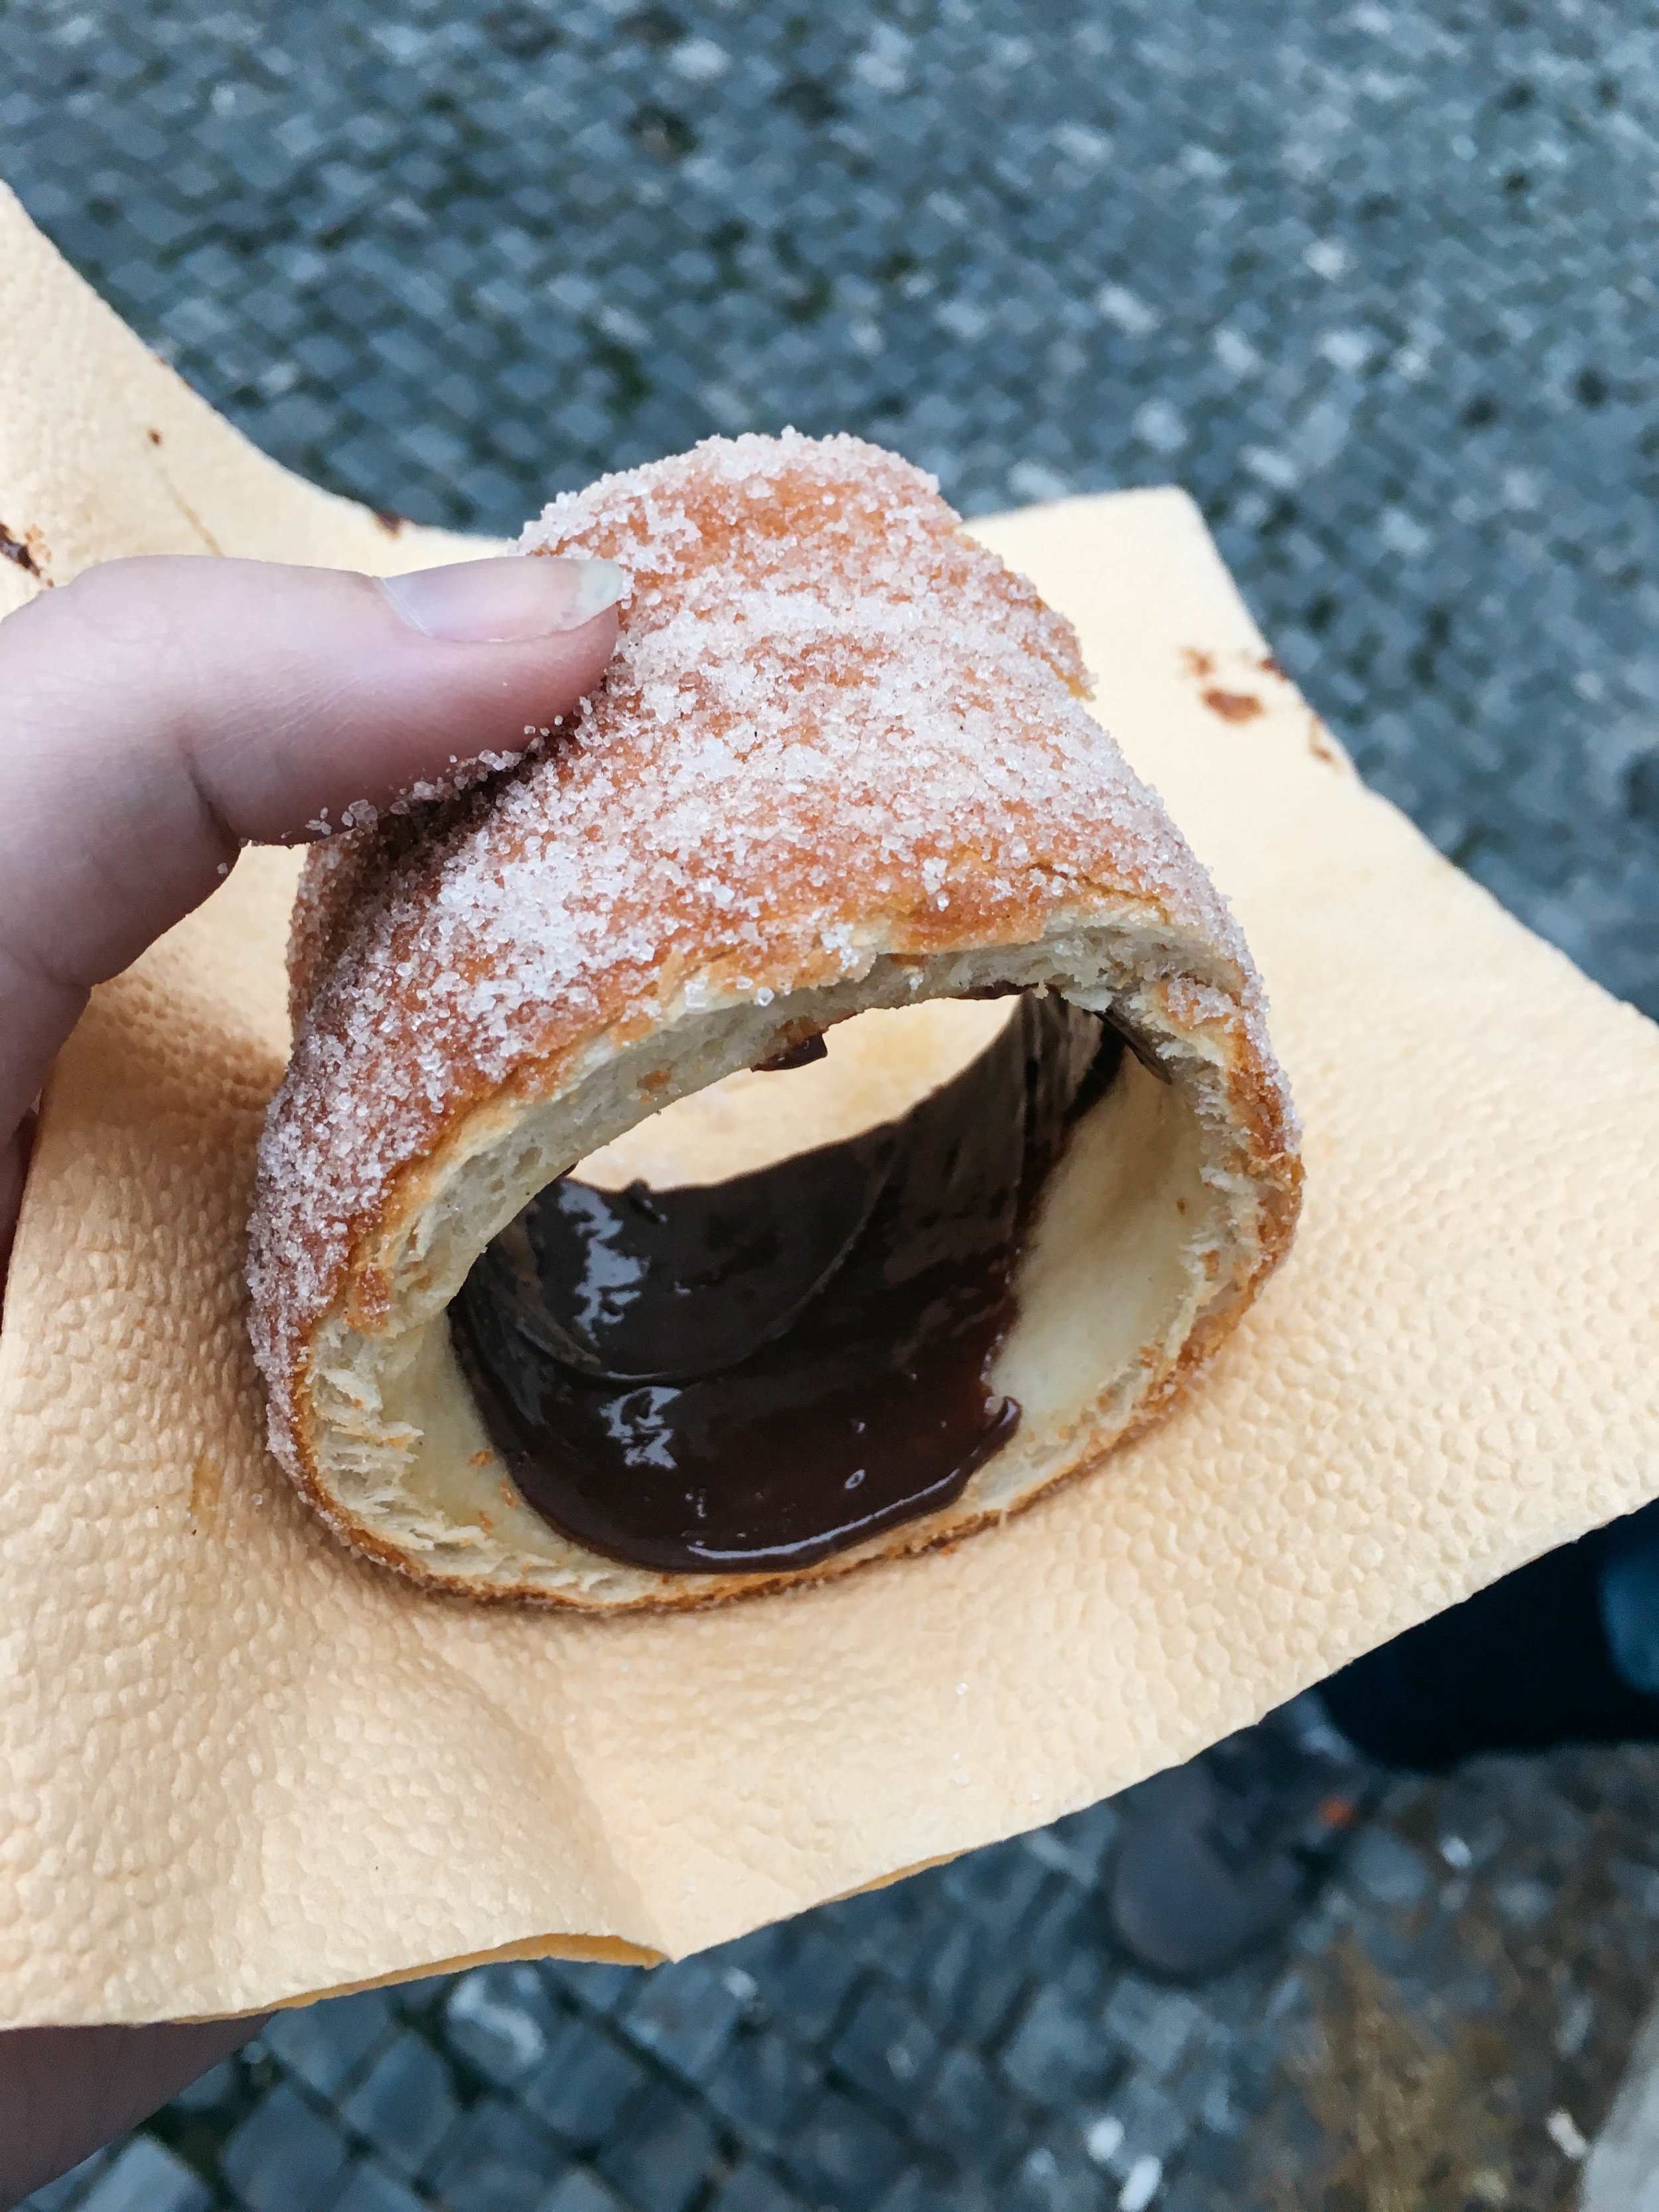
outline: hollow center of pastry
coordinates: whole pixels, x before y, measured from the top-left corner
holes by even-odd
[[[807,1064],[744,1073],[675,1103],[545,1188],[481,1255],[450,1311],[455,1347],[490,1437],[528,1504],[554,1528],[607,1557],[668,1573],[800,1568],[954,1501],[973,1473],[1014,1431],[1020,1408],[988,1379],[1015,1315],[1015,1269],[1039,1194],[1075,1121],[1112,1082],[1122,1057],[1116,1033],[1057,996],[1034,994],[866,1014],[803,1045]]]

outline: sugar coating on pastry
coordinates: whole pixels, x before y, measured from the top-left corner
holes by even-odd
[[[531,1172],[546,1181],[671,1099],[764,1057],[764,1048],[870,1007],[1007,984],[1060,988],[1115,1008],[1156,1065],[1161,1030],[1200,1040],[1189,1053],[1261,1180],[1242,1285],[1282,1248],[1293,1212],[1295,1121],[1266,1036],[1261,989],[1226,907],[1160,806],[1083,706],[1087,681],[1071,626],[964,532],[929,477],[856,439],[726,439],[557,498],[522,537],[523,552],[616,559],[630,576],[617,656],[572,724],[532,732],[516,765],[330,839],[309,856],[289,949],[296,1047],[263,1146],[251,1260],[256,1347],[270,1388],[273,1446],[316,1503],[358,1541],[362,1517],[317,1460],[319,1333],[345,1333],[365,1468],[384,1413],[357,1353],[430,1322]],[[489,1202],[447,1183],[487,1152]],[[513,1161],[511,1123],[534,1107],[542,1115],[526,1155]],[[384,1468],[358,1486],[373,1515]]]

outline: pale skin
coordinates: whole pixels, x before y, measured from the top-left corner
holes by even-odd
[[[362,799],[380,805],[417,781],[441,777],[455,757],[521,749],[525,732],[570,713],[598,679],[616,644],[617,576],[604,562],[483,561],[386,586],[360,574],[245,562],[161,557],[107,563],[0,621],[0,1272],[9,1254],[27,1170],[35,1102],[50,1064],[95,988],[217,889],[246,842],[296,842]],[[16,2030],[0,2035],[0,2208],[9,2208],[148,2114],[258,2029],[258,2020]]]

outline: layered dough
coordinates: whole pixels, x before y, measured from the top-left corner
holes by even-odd
[[[555,502],[525,549],[616,557],[634,577],[617,659],[574,732],[550,731],[522,763],[331,842],[310,858],[291,947],[296,1047],[264,1140],[251,1249],[255,1330],[277,1456],[338,1534],[412,1576],[475,1594],[602,1608],[700,1603],[824,1575],[966,1534],[1099,1462],[1194,1379],[1290,1240],[1299,1178],[1291,1108],[1266,1037],[1259,986],[1227,912],[1163,812],[1079,703],[1085,682],[1069,627],[963,533],[927,478],[856,441],[723,440]],[[602,1558],[560,1535],[517,1496],[450,1348],[447,1309],[482,1249],[553,1178],[710,1182],[888,1118],[964,1064],[1012,988],[1055,991],[1115,1024],[1133,1045],[1109,1090],[1076,1127],[1028,1233],[1016,1277],[1017,1314],[988,1380],[1022,1407],[1018,1428],[950,1506],[794,1574],[661,1574]],[[782,1073],[747,1073],[823,1033],[829,1059]]]

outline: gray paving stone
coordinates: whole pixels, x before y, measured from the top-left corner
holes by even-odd
[[[995,2043],[1030,1990],[1030,1981],[1018,1954],[985,1943],[977,1927],[965,1919],[951,1929],[926,1966],[922,1992],[931,2017],[941,2032],[957,2040],[987,2045]]]
[[[584,2169],[573,2169],[558,2181],[537,2208],[538,2212],[628,2212],[618,2199],[594,2174]]]
[[[695,2080],[703,2079],[713,2068],[746,2000],[743,1986],[735,1987],[714,1961],[695,1960],[656,1970],[644,1980],[621,2018],[628,2038],[678,2072]]]
[[[1206,2024],[1207,2016],[1194,1997],[1180,1990],[1159,1986],[1138,1975],[1126,1974],[1116,1983],[1101,2018],[1104,2029],[1132,2058],[1159,2077],[1167,2075]]]
[[[890,1988],[873,1984],[866,1986],[830,2049],[831,2062],[877,2101],[902,2116],[923,2093],[938,2051],[938,2037],[911,2006]]]
[[[776,2174],[754,2160],[747,2160],[722,2184],[710,2203],[708,2212],[806,2212],[803,2200],[787,2186]]]
[[[18,2212],[66,2212],[66,2208],[79,2203],[91,2183],[119,2154],[100,2149],[52,2183],[42,2185],[24,2200]]]
[[[568,2154],[555,2149],[545,2133],[531,2126],[515,2107],[492,2097],[472,2106],[457,2124],[422,2172],[422,2183],[450,2212],[537,2212],[550,2186],[568,2165]]]
[[[937,2174],[913,2166],[908,2168],[871,2207],[871,2212],[930,2212],[942,2202],[948,2202],[953,2212],[991,2212],[995,2199],[988,2194],[981,2178],[955,2173],[946,2183]]]
[[[735,2034],[726,2044],[714,2069],[703,2079],[702,2089],[714,2110],[758,2148],[774,2148],[781,2142],[813,2103],[822,2077],[823,2062],[819,2053],[784,2032],[759,2030]]]
[[[898,2130],[879,2112],[831,2088],[797,2132],[786,2154],[785,2163],[795,2184],[811,2202],[832,2208],[832,2212],[860,2212],[892,2183],[907,2162],[906,2142]]]
[[[1154,2200],[1159,2212],[1215,2212],[1216,2201],[1212,2183],[1200,2175],[1182,2173],[1177,2176],[1170,2187],[1162,2191]]]
[[[859,1962],[848,1948],[838,1948],[821,1926],[810,1920],[788,1928],[765,1930],[739,1953],[744,1968],[755,1981],[760,1999],[806,2040],[816,2041],[829,2033],[859,1974]]]
[[[362,2160],[353,2166],[341,2194],[329,2206],[328,2212],[423,2212],[422,2201],[401,2182],[373,2160]]]
[[[1031,1973],[1061,1983],[1076,1999],[1085,2000],[1103,1989],[1118,1962],[1098,1894],[1067,1875],[1047,1882],[1031,1917],[1019,1932],[1016,1952]]]
[[[522,2078],[544,2057],[550,2041],[565,2027],[565,2017],[555,2011],[545,1978],[531,1965],[482,1967],[462,1976],[447,1992],[444,2014],[448,2040],[480,2073],[504,2087]]]
[[[368,2139],[392,2166],[407,2175],[413,2175],[448,2131],[459,2112],[449,2067],[434,2047],[415,2033],[404,2030],[381,2054],[368,2075],[344,2100],[340,2109],[352,2128]]]
[[[716,2133],[706,2109],[679,2090],[655,2081],[627,2107],[624,2123],[594,2156],[599,2173],[641,2212],[684,2212],[705,2190],[715,2162]]]
[[[1156,2158],[1162,2166],[1188,2131],[1188,2118],[1176,2100],[1156,2081],[1146,2075],[1131,2075],[1114,2094],[1103,2113],[1091,2124],[1084,2145],[1093,2162],[1107,2166],[1123,2182],[1147,2158]]]
[[[908,2130],[921,2142],[992,2179],[1000,2177],[1028,2145],[1031,2131],[1030,2118],[1018,2100],[1009,2098],[977,2051],[958,2048],[945,2051],[924,2091],[902,2108],[902,2118]]]
[[[638,2057],[574,2018],[562,2025],[541,2063],[519,2084],[519,2094],[529,2112],[579,2149],[590,2149],[610,2134],[629,2100],[643,2089],[650,2076]]]
[[[1022,1839],[1025,1848],[1044,1864],[1057,1869],[1087,1888],[1099,1878],[1103,1863],[1115,1842],[1120,1817],[1109,1802],[1068,1816]]]
[[[174,2109],[184,2112],[210,2112],[221,2106],[234,2095],[237,2078],[234,2061],[227,2061],[211,2069],[180,2092],[173,2100]]]
[[[210,2191],[188,2166],[155,2142],[142,2136],[129,2142],[102,2171],[76,2204],[90,2212],[206,2212],[212,2201]]]
[[[1430,1889],[1430,1876],[1420,1856],[1401,1840],[1386,1830],[1370,1829],[1357,1837],[1343,1869],[1346,1881],[1359,1889],[1372,1903],[1409,1907],[1422,1901]]]
[[[262,2032],[259,2041],[276,2056],[283,2067],[325,2097],[336,2095],[361,2067],[391,2026],[392,2002],[383,1991],[370,1991],[276,2014]]]
[[[1077,2006],[1055,1987],[1039,1989],[1000,2057],[1000,2069],[1022,2094],[1039,2106],[1054,2107],[1100,2096],[1121,2065],[1115,2046],[1091,2015]]]
[[[349,2154],[346,2136],[337,2122],[325,2116],[294,2088],[285,2084],[276,2087],[233,2131],[219,2153],[222,2176],[250,2212],[312,2212],[331,2196],[347,2165]]]
[[[1045,1869],[1018,1843],[1009,1843],[970,1855],[946,1870],[945,1886],[948,1895],[978,1917],[993,1934],[1006,1940],[1034,1905],[1047,1881]]]
[[[1103,2212],[1117,2200],[1119,2192],[1085,2157],[1044,2144],[1030,2152],[1012,2178],[1003,2201],[1009,2212]]]
[[[611,2013],[632,1996],[642,1978],[642,1970],[633,1967],[550,1961],[539,1968],[556,1990],[562,1990],[582,2007],[598,2012]]]

